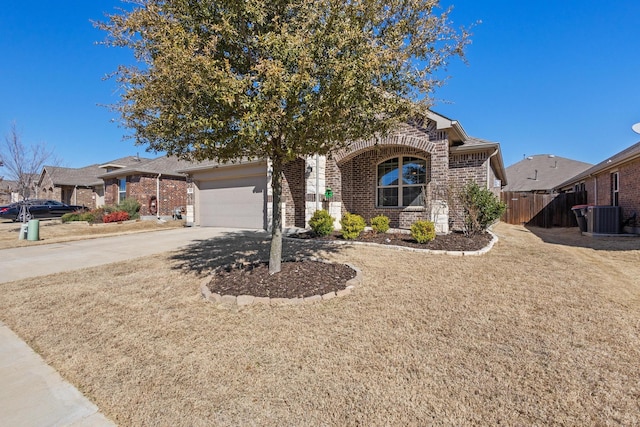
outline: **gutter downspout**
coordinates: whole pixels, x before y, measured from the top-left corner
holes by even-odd
[[[75,205],[79,204],[77,202],[77,190],[78,186],[76,184],[74,187],[74,205]]]
[[[156,211],[157,219],[160,219],[160,179],[162,175],[163,174],[159,173],[156,179]]]
[[[494,152],[487,158],[487,189],[491,190],[490,183],[489,183],[491,172],[491,158],[498,154],[499,150],[498,148],[495,148]]]

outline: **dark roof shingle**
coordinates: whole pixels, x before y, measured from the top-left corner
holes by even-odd
[[[559,184],[589,168],[591,164],[562,157],[546,154],[530,156],[506,168],[508,183],[503,189],[505,191],[525,191],[523,192],[549,191],[553,190]]]

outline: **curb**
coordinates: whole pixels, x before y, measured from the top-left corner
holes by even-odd
[[[363,275],[361,270],[357,267],[349,263],[345,263],[344,264],[356,272],[355,277],[347,281],[345,289],[327,293],[323,295],[314,295],[309,297],[299,298],[280,298],[258,297],[247,295],[222,295],[211,292],[207,285],[211,282],[211,274],[202,280],[200,287],[201,296],[206,300],[222,307],[245,307],[255,305],[275,306],[280,305],[291,305],[312,304],[330,300],[335,298],[347,296],[354,292],[355,288],[362,283]],[[296,258],[288,261],[300,261],[305,260],[325,263],[329,264],[329,261],[316,258]],[[219,269],[229,267],[226,265],[215,268],[212,275]]]

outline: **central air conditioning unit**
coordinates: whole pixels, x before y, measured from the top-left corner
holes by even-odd
[[[621,230],[621,224],[622,212],[620,206],[588,206],[586,212],[587,231],[591,233],[608,234],[618,234]]]

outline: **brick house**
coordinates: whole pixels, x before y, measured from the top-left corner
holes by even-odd
[[[587,191],[587,204],[597,206],[620,206],[623,224],[634,226],[634,232],[639,232],[638,228],[640,211],[640,141],[624,150],[601,162],[557,186],[556,190],[560,192]]]
[[[506,180],[499,143],[469,137],[458,122],[430,111],[424,122],[406,124],[387,137],[355,142],[330,156],[315,156],[300,158],[286,165],[283,182],[283,227],[305,227],[316,209],[327,209],[336,220],[336,225],[345,212],[357,213],[367,220],[382,213],[390,218],[392,227],[407,228],[417,219],[429,219],[435,222],[437,231],[446,232],[459,227],[459,215],[449,211],[447,200],[451,188],[460,188],[471,180],[498,194]],[[197,225],[254,228],[269,228],[273,208],[270,181],[270,170],[267,160],[232,164],[202,163],[180,170],[188,175],[190,194],[187,205],[193,215],[190,219]]]
[[[187,188],[187,175],[177,171],[192,164],[172,157],[160,157],[152,160],[141,160],[122,167],[120,165],[111,163],[99,166],[108,171],[97,176],[104,182],[104,202],[108,205],[117,204],[125,198],[135,198],[141,205],[140,216],[171,217],[176,208],[184,208],[186,204]]]
[[[542,154],[529,156],[505,169],[508,180],[508,185],[503,187],[503,192],[535,193],[542,194],[550,194],[554,193],[554,187],[575,176],[593,166],[592,164],[562,157],[550,154]]]
[[[34,198],[37,193],[37,181],[40,175],[36,174],[27,174],[23,176],[23,181],[27,188],[21,188],[21,184],[19,181],[4,179],[4,177],[0,176],[0,205],[4,205],[17,202],[22,200],[24,195],[28,198]]]
[[[19,201],[20,197],[17,190],[18,184],[16,181],[11,180],[7,180],[0,177],[0,205],[4,205],[12,203]]]
[[[123,198],[135,198],[141,205],[140,215],[172,217],[174,208],[186,206],[186,175],[175,171],[190,164],[173,158],[161,157],[154,159],[128,156],[101,164],[95,164],[81,168],[69,168],[50,166],[45,166],[39,177],[35,197],[56,200],[67,204],[82,205],[92,208],[118,204]]]
[[[38,180],[36,194],[36,198],[55,200],[72,205],[80,205],[93,208],[103,205],[103,190],[102,181],[96,177],[101,171],[97,164],[83,168],[69,168],[50,166],[45,166]]]
[[[104,182],[98,176],[108,171],[151,160],[137,156],[128,156],[102,164],[95,164],[80,168],[70,168],[54,166],[44,166],[36,185],[35,198],[50,199],[73,205],[82,205],[92,209],[105,205],[104,194]]]

